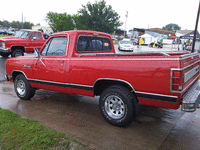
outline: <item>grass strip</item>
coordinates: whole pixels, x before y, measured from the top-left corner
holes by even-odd
[[[73,138],[69,138],[65,133],[59,132],[54,129],[51,129],[40,124],[36,121],[25,118],[23,118],[19,115],[8,110],[0,108],[0,149],[3,150],[8,150],[12,149],[13,150],[17,149],[24,150],[35,149],[39,150],[54,149],[68,149],[72,146],[75,145],[77,150],[78,149],[88,149],[84,145],[78,142],[78,140],[74,140]]]
[[[0,37],[7,37],[9,35],[6,35],[0,34]]]

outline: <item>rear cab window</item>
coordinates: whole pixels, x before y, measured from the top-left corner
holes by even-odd
[[[110,39],[106,37],[100,37],[84,35],[80,35],[78,38],[77,44],[76,51],[80,53],[84,53],[99,52],[110,52],[112,51],[112,47]]]

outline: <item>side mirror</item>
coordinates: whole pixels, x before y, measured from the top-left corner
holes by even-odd
[[[39,52],[38,48],[34,48],[34,50],[36,58],[40,58]]]
[[[33,37],[32,39],[32,43],[35,39],[36,41],[36,37]]]

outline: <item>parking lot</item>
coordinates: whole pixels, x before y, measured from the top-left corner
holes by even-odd
[[[181,109],[175,110],[151,107],[149,106],[139,105],[139,112],[135,120],[128,126],[124,128],[115,127],[107,123],[102,117],[98,108],[98,97],[93,98],[84,96],[72,96],[64,94],[42,90],[38,90],[34,98],[30,101],[24,101],[19,99],[14,92],[13,83],[7,82],[0,82],[0,108],[8,109],[19,114],[24,117],[36,120],[40,123],[51,128],[64,132],[70,136],[80,140],[83,143],[95,149],[120,149],[153,150],[169,150],[167,149],[180,150],[189,149],[194,150],[198,150],[200,142],[200,109],[192,113],[184,113],[179,110]]]
[[[199,150],[200,140],[200,109],[192,113],[183,113],[180,109],[176,110],[159,108],[141,105],[139,103],[139,111],[137,116],[133,122],[129,126],[122,128],[116,127],[109,124],[104,120],[99,111],[98,104],[98,97],[74,96],[43,90],[36,91],[36,94],[31,101],[25,101],[21,100],[15,95],[13,82],[2,81],[5,73],[5,58],[0,57],[1,81],[0,84],[0,107],[4,109],[8,109],[19,114],[23,117],[33,119],[46,126],[64,132],[71,137],[78,139],[82,143],[87,145],[95,149],[124,149],[147,150],[167,150],[171,149],[176,150],[183,150],[187,149],[192,150]],[[136,51],[148,51],[152,49],[148,47],[141,47],[139,48],[135,47]],[[124,53],[126,52],[121,52],[117,51],[117,53]],[[171,49],[167,49],[168,52]]]

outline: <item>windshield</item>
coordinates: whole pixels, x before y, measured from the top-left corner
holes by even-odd
[[[22,31],[24,30],[17,32],[18,33],[14,36],[17,37],[18,37],[26,39],[29,37],[30,33],[29,31]]]
[[[124,44],[131,44],[131,42],[129,41],[122,41],[119,43]]]

